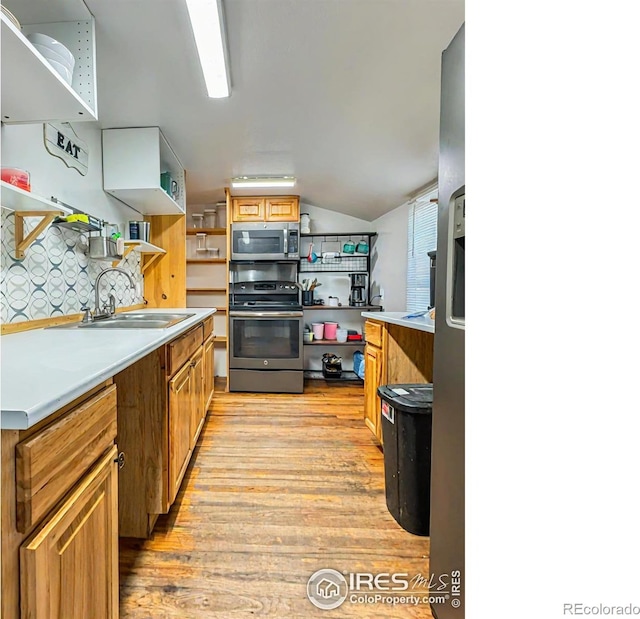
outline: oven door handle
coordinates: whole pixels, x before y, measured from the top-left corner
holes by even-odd
[[[230,317],[241,317],[245,318],[256,317],[272,317],[279,318],[302,317],[304,312],[298,311],[232,311],[228,313]]]

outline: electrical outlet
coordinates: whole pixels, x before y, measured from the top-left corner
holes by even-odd
[[[380,298],[383,299],[384,297],[384,289],[382,288],[380,288],[379,293]]]

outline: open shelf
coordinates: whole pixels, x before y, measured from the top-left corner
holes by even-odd
[[[10,123],[62,122],[93,121],[97,120],[95,89],[94,56],[83,53],[84,64],[79,71],[74,70],[74,77],[83,71],[88,77],[83,79],[87,92],[79,93],[62,78],[28,40],[24,34],[2,12],[1,17],[2,96],[1,100],[2,122]],[[92,51],[94,38],[94,22],[85,7],[87,21],[67,22],[23,26],[23,32],[41,32],[53,37],[69,48],[76,57],[77,65],[79,52],[71,42],[78,39],[77,32],[80,28],[83,32],[82,41],[88,40]]]
[[[103,186],[104,190],[145,215],[184,215],[186,210],[184,169],[179,159],[164,137],[159,127],[139,127],[133,128],[103,129],[102,133],[103,177]],[[161,175],[166,171],[177,184],[178,196],[175,200],[161,187]]]
[[[353,237],[363,237],[372,238],[377,236],[377,232],[351,232],[353,233],[345,232],[338,233],[322,232],[315,232],[313,233],[301,233],[300,236],[303,237],[313,237],[317,238],[332,237],[344,237],[348,238]]]
[[[227,262],[225,258],[213,258],[209,259],[187,259],[186,262],[188,264],[200,264],[198,263],[205,264],[224,264]]]
[[[73,214],[72,210],[42,197],[0,180],[1,192],[1,199],[2,207],[16,212],[23,211],[46,213],[51,213],[67,215]]]
[[[323,272],[327,273],[331,272],[362,273],[368,273],[368,255],[363,254],[361,255],[347,255],[336,258],[319,259],[315,262],[310,262],[305,258],[300,259],[299,273],[308,272]]]
[[[226,235],[226,228],[187,228],[186,233],[188,235],[204,234],[211,235]]]
[[[320,380],[324,380],[327,382],[355,382],[363,384],[365,382],[357,376],[354,371],[343,371],[339,378],[328,378],[324,376],[321,370],[304,370],[304,378],[307,379]]]
[[[303,306],[303,310],[349,310],[372,311],[381,311],[383,308],[380,306],[374,306],[368,305],[359,307],[346,305],[340,306],[318,305],[311,306]]]
[[[125,250],[122,258],[112,263],[112,266],[116,266],[133,251],[138,251],[141,255],[141,272],[142,274],[159,258],[166,253],[166,250],[142,240],[124,240]]]
[[[205,294],[222,293],[226,293],[226,288],[222,287],[218,288],[213,287],[211,288],[207,288],[201,287],[203,288],[186,288],[187,294]]]
[[[353,341],[339,342],[336,340],[314,340],[311,342],[304,342],[304,346],[359,346],[361,347],[365,345],[365,340]]]
[[[15,259],[20,260],[24,259],[26,250],[53,220],[60,215],[69,215],[74,212],[69,209],[3,181],[1,181],[1,187],[0,199],[2,207],[14,212],[15,220]],[[25,217],[41,217],[40,221],[29,233],[25,235],[24,221]]]

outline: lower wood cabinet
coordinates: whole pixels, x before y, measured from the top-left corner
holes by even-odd
[[[20,547],[21,616],[35,619],[116,619],[118,615],[118,576],[117,481],[118,471],[116,462],[117,450],[115,445],[86,475],[57,510]]]
[[[210,405],[214,395],[214,342],[215,338],[212,334],[205,342],[203,348],[204,398],[204,410],[203,417],[206,417],[206,413]]]
[[[119,493],[119,518],[120,536],[146,538],[152,531],[159,514],[167,513],[175,501],[206,418],[206,410],[213,393],[213,343],[212,320],[208,318],[161,348],[150,354],[115,376],[118,387],[118,444],[127,454],[127,464],[120,474]]]
[[[434,334],[428,332],[373,320],[368,318],[365,324],[365,385],[364,422],[382,445],[381,402],[377,394],[378,387],[385,384],[420,384],[431,383],[433,379],[433,352]]]
[[[170,504],[174,502],[191,457],[192,431],[194,408],[193,404],[195,387],[195,380],[193,368],[189,362],[169,382],[169,405],[168,409],[169,437],[169,475],[168,484]]]
[[[54,413],[28,430],[3,430],[1,455],[2,485],[1,521],[2,528],[1,619],[29,618],[34,619],[118,619],[118,449],[116,445],[117,391],[112,380],[108,380]]]
[[[381,443],[383,443],[380,410],[381,404],[380,399],[377,393],[378,386],[385,384],[385,361],[382,349],[367,343],[365,350],[365,387],[364,419],[366,425]]]

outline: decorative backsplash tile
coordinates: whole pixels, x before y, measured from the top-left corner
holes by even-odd
[[[2,208],[1,223],[2,227],[1,246],[0,315],[2,323],[12,323],[77,313],[84,307],[94,308],[94,282],[101,269],[112,266],[111,260],[101,260],[89,259],[82,251],[88,242],[88,235],[53,225],[47,227],[26,251],[24,260],[15,260],[15,217],[11,211]],[[128,279],[121,274],[110,273],[101,278],[101,299],[105,301],[110,291],[115,296],[118,308],[143,303],[143,279],[140,268],[140,254],[134,250],[118,265],[130,273],[138,285],[136,290],[130,288]],[[40,218],[25,218],[25,235],[36,226]]]

